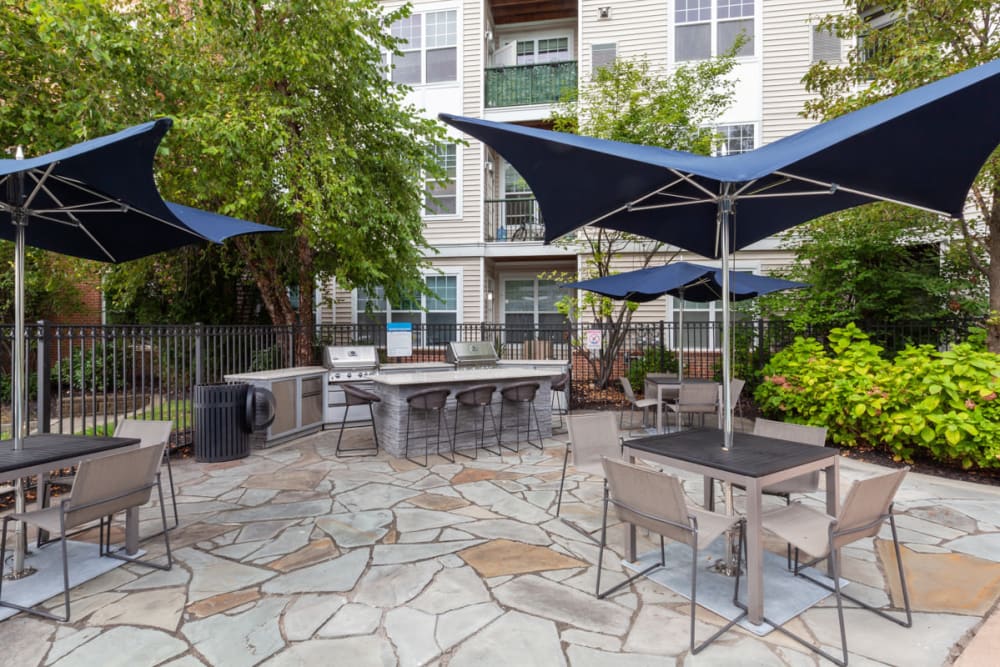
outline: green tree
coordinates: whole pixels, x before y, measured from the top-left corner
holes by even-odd
[[[178,10],[175,3],[159,0],[120,3],[92,0],[64,3],[0,0],[1,135],[5,144],[26,143],[31,155],[159,115],[171,115],[176,121],[158,156],[158,184],[167,198],[286,229],[284,234],[239,238],[230,243],[257,286],[271,320],[277,324],[301,323],[300,362],[309,361],[314,315],[311,296],[318,281],[335,276],[340,286],[384,287],[389,298],[397,301],[425,289],[419,270],[428,247],[422,237],[423,177],[441,178],[433,147],[444,138],[444,128],[405,104],[406,89],[388,81],[382,63],[383,53],[397,49],[388,27],[409,8],[387,12],[374,0],[345,3],[338,0],[191,1]],[[292,291],[306,296],[293,308]],[[133,270],[146,272],[149,264],[138,263]]]
[[[790,319],[800,327],[814,325],[827,328],[855,323],[864,329],[890,322],[941,321],[956,315],[982,315],[985,303],[964,253],[940,252],[941,228],[937,216],[911,208],[889,204],[872,204],[836,213],[806,224],[785,235],[783,244],[796,250],[796,262],[786,273],[786,277],[808,283],[809,289],[777,293],[760,298],[754,307],[766,316],[778,316]]]
[[[924,84],[993,60],[1000,57],[1000,2],[984,0],[887,0],[876,3],[865,0],[847,0],[845,13],[823,17],[819,27],[856,43],[845,63],[816,63],[804,78],[807,89],[818,95],[805,106],[805,113],[812,117],[828,119]],[[941,221],[940,228],[954,239],[954,247],[965,253],[967,260],[985,280],[989,291],[988,348],[1000,353],[1000,154],[995,152],[979,175],[970,194],[978,218],[967,221]]]
[[[620,60],[596,71],[595,76],[561,101],[552,112],[554,130],[631,143],[650,145],[708,155],[717,143],[718,135],[711,125],[731,103],[735,84],[730,77],[735,63],[734,52],[742,44],[740,40],[726,56],[677,67],[669,72],[656,69],[646,59]],[[586,317],[605,331],[600,354],[592,354],[579,340],[573,343],[588,360],[598,387],[607,386],[615,360],[625,342],[635,304],[614,301],[586,291],[579,302],[572,296],[565,297],[558,305],[561,312],[578,321]],[[588,228],[574,243],[583,243],[586,254],[586,277],[603,277],[615,272],[616,258],[626,252],[636,253],[635,268],[646,268],[658,254],[662,259],[662,243],[622,232],[600,228]],[[574,277],[555,273],[544,276],[565,282]]]

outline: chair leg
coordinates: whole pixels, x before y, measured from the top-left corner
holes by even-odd
[[[571,444],[567,443],[565,452],[561,479],[557,499],[557,507],[556,516],[559,517],[561,509],[561,501],[564,487]]]
[[[165,542],[167,563],[165,565],[156,563],[149,560],[123,555],[117,551],[111,550],[110,545],[110,516],[108,520],[108,526],[105,536],[106,541],[104,551],[102,555],[115,559],[147,566],[156,569],[166,571],[172,569],[172,554],[170,549],[165,507],[163,501],[163,492],[160,477],[160,473],[157,473],[157,478],[156,485],[158,493],[163,530],[155,535],[162,534]]]
[[[698,561],[697,554],[697,545],[692,545],[692,576],[690,610],[690,646],[692,654],[697,654],[721,636],[749,614],[745,608],[737,617],[731,620],[705,640],[699,644],[695,644],[696,602]],[[736,589],[734,593],[734,603],[738,597],[739,573],[741,566],[741,555],[745,548],[744,520],[741,520],[738,525],[739,536],[737,554],[737,562]]]
[[[2,526],[2,534],[0,534],[0,607],[6,607],[52,620],[68,623],[70,614],[67,548],[65,537],[61,541],[61,547],[63,563],[64,605],[65,615],[61,617],[39,608],[31,608],[2,600],[3,566],[6,561],[7,536],[9,524],[13,517],[9,515],[4,518]]]
[[[615,592],[627,586],[652,571],[665,565],[663,545],[661,541],[661,560],[619,583],[604,591],[600,592],[600,582],[603,563],[603,556],[607,540],[607,522],[608,506],[610,502],[608,482],[604,480],[604,504],[599,552],[598,569],[594,595],[599,599],[603,599]]]
[[[170,459],[169,444],[164,451],[168,476],[168,481],[171,495],[172,506],[174,518],[174,524],[171,528],[177,528],[179,525],[179,515],[176,497],[176,492],[172,472],[172,467]]]

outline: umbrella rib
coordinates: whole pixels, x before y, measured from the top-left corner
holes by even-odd
[[[37,170],[27,170],[26,173],[36,182],[30,194],[26,198],[23,206],[27,209],[40,191],[47,191],[44,184],[52,175],[52,171],[60,162],[56,161],[49,164],[45,170],[38,176],[34,175]]]
[[[955,217],[951,213],[916,204],[854,188],[842,186],[836,183],[822,181],[779,171],[775,171],[774,173],[792,180],[800,181],[827,188],[826,192],[804,193],[802,194],[833,194],[838,191],[842,191],[876,200],[903,205],[909,207],[952,218]]]

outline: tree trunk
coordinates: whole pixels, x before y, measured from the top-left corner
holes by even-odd
[[[315,252],[305,237],[301,235],[297,241],[299,297],[298,324],[296,331],[296,356],[295,361],[297,365],[312,365],[316,363],[315,354],[313,349],[315,325],[315,314],[313,300],[315,288],[314,265]]]

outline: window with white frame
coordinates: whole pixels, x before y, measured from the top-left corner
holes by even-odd
[[[392,24],[390,31],[393,37],[403,40],[398,47],[402,54],[391,54],[391,78],[395,83],[416,84],[457,81],[457,10],[433,12],[415,13]]]
[[[562,340],[562,336],[567,320],[565,316],[559,313],[555,303],[565,294],[556,281],[527,277],[525,278],[508,278],[503,281],[504,296],[503,300],[504,320],[506,327],[506,342],[511,343],[520,343],[526,340],[538,339],[557,341]]]
[[[755,124],[729,124],[717,126],[717,129],[720,135],[720,143],[718,147],[718,154],[723,156],[728,155],[732,155],[752,151],[755,146]]]
[[[398,305],[389,304],[385,297],[383,288],[379,287],[371,292],[359,288],[357,292],[357,323],[362,324],[370,324],[380,328],[380,333],[388,322],[408,322],[417,327],[425,325],[425,329],[421,331],[421,337],[417,339],[418,344],[438,344],[457,339],[456,327],[459,320],[459,284],[458,275],[434,274],[425,277],[425,282],[432,295],[405,299]],[[371,311],[366,310],[370,303]]]
[[[596,77],[598,70],[611,66],[615,62],[617,55],[617,43],[609,43],[605,44],[592,44],[591,63],[592,76]]]
[[[457,145],[453,143],[436,145],[435,150],[437,163],[445,173],[444,179],[440,181],[428,178],[425,183],[425,215],[457,215],[457,195],[458,191],[457,180],[458,171],[457,166]]]
[[[676,61],[700,60],[724,53],[734,45],[739,35],[744,34],[748,38],[736,52],[736,56],[752,56],[754,52],[754,24],[755,0],[675,0],[674,14],[675,34],[674,56]]]
[[[516,45],[516,65],[522,65],[540,64],[566,61],[570,59],[569,37],[548,37],[544,38],[537,38],[518,39]]]
[[[721,345],[722,307],[721,300],[710,302],[701,302],[683,301],[674,297],[669,297],[669,305],[673,327],[672,343],[675,348],[682,344],[684,350],[717,350]],[[730,312],[733,322],[745,316],[736,310]],[[680,331],[681,310],[683,310],[683,332]],[[743,273],[753,273],[750,271],[739,271]]]

